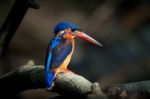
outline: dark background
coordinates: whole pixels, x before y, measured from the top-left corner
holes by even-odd
[[[25,15],[10,44],[4,56],[0,61],[0,74],[2,75],[10,71],[14,70],[23,65],[30,59],[34,60],[36,65],[43,65],[45,57],[46,49],[50,40],[53,36],[53,29],[56,24],[61,21],[68,21],[77,24],[81,27],[83,31],[91,36],[100,42],[104,47],[99,47],[78,39],[76,37],[76,46],[74,54],[70,64],[68,68],[76,73],[81,75],[93,82],[98,81],[102,86],[111,84],[120,83],[125,83],[138,81],[145,80],[149,79],[150,73],[150,0],[37,0],[40,6],[38,10],[30,8]],[[56,94],[54,93],[47,93],[47,91],[43,89],[39,89],[37,90],[31,90],[20,93],[18,97],[22,99],[46,99]],[[11,8],[15,0],[0,0],[0,27],[1,27]]]

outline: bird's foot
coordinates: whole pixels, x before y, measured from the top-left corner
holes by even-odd
[[[60,77],[64,74],[73,74],[75,73],[68,69],[56,69],[55,72],[54,78],[56,78],[56,76],[60,78],[62,78]]]
[[[48,91],[52,90],[54,86],[54,82],[53,81],[50,87],[46,87],[47,91]]]

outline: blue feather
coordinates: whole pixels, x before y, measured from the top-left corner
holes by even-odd
[[[61,41],[61,38],[59,37],[54,37],[51,41],[47,51],[45,62],[45,64],[46,68],[45,66],[46,71],[45,69],[46,75],[46,84],[49,88],[50,87],[54,78],[54,74],[51,69],[50,66],[52,58],[54,48],[58,46],[58,45]]]
[[[53,82],[54,78],[54,72],[51,72],[47,74],[46,77],[46,85],[49,89],[50,88]]]
[[[71,41],[63,39],[63,38],[57,36],[55,37],[51,40],[51,41],[47,51],[45,63],[46,68],[45,66],[46,71],[45,69],[46,73],[46,84],[49,88],[50,87],[54,78],[54,72],[52,70],[58,67],[63,63],[67,56],[71,53],[72,49],[72,45]]]
[[[72,50],[72,45],[71,41],[66,40],[62,40],[62,42],[60,42],[60,43],[54,50],[52,58],[51,67],[52,68],[56,68],[61,65],[66,58],[70,53]]]
[[[47,73],[49,70],[50,72],[50,67],[53,53],[53,50],[60,44],[61,40],[61,38],[59,37],[54,37],[51,41],[50,43],[47,51],[45,63]]]
[[[58,33],[60,31],[64,30],[68,28],[71,28],[73,30],[81,30],[80,27],[75,24],[68,22],[61,22],[59,23],[55,26],[54,33]]]

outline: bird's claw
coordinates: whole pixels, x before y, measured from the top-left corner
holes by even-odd
[[[51,86],[46,88],[48,92],[49,91],[52,90],[55,84],[54,83],[53,81],[51,85]]]
[[[75,73],[67,69],[64,69],[60,71],[56,76],[60,78],[61,78],[63,74],[73,74]]]
[[[59,77],[57,78],[61,78],[63,76],[60,76],[64,74],[64,72],[61,72],[55,76]]]

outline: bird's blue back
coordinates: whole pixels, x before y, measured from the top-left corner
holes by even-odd
[[[54,37],[50,42],[49,47],[48,45],[46,56],[45,63],[46,69],[46,73],[48,73],[50,69],[51,62],[54,49],[61,43],[61,39],[58,37]]]

